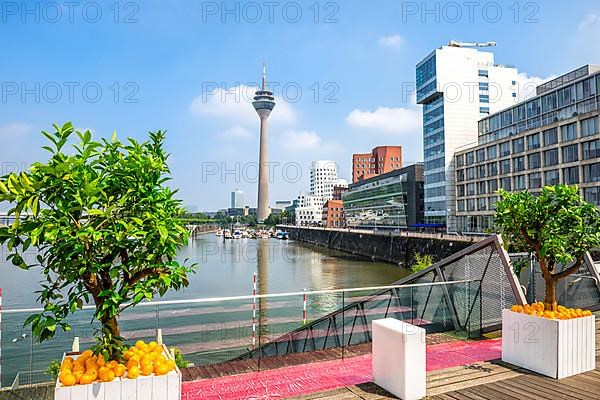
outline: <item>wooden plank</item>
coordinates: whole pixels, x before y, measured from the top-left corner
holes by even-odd
[[[520,389],[528,393],[535,395],[539,398],[543,395],[553,399],[562,399],[567,400],[572,399],[572,397],[559,393],[557,393],[552,390],[545,387],[540,388],[539,386],[524,385],[512,379],[508,379],[501,382],[506,386],[513,387]]]

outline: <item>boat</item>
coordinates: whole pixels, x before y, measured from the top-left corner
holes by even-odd
[[[243,235],[242,231],[240,230],[235,230],[233,233],[233,239],[242,239]]]
[[[223,231],[222,229],[218,229],[215,234],[215,235],[219,237],[223,236]]]
[[[233,237],[231,231],[229,229],[225,229],[224,234],[224,238],[227,239],[232,239]]]
[[[278,231],[275,236],[277,239],[284,240],[288,240],[289,238],[289,233],[284,231]]]

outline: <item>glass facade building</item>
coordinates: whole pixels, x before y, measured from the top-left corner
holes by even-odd
[[[600,150],[600,110],[600,66],[588,65],[537,87],[536,96],[483,119],[479,123],[479,143],[475,146],[455,153],[456,175],[456,188],[457,230],[464,232],[484,232],[493,228],[494,207],[497,200],[496,189],[501,188],[511,191],[528,190],[533,193],[539,193],[544,185],[568,184],[578,185],[584,200],[600,206]]]
[[[342,195],[347,226],[354,228],[375,228],[406,229],[413,225],[423,223],[423,164],[418,163],[364,180],[350,185],[348,191]]]

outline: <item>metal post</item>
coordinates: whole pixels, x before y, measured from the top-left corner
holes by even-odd
[[[303,298],[303,324],[304,326],[307,322],[307,301],[306,288],[304,288],[303,291],[304,291]]]
[[[257,284],[257,274],[258,273],[254,272],[253,277],[253,302],[252,323],[252,345],[253,349],[256,348],[256,306]]]
[[[345,317],[344,319],[345,313],[345,291],[342,291],[342,328],[341,326],[342,332],[342,359],[344,359],[345,337]]]

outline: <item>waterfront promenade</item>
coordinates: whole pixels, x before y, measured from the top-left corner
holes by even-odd
[[[302,353],[262,359],[261,371],[256,373],[254,361],[234,362],[184,370],[183,400],[208,399],[222,400],[237,399],[279,399],[288,398],[308,400],[351,400],[359,399],[370,400],[393,399],[393,396],[371,383],[369,345],[347,347],[343,361],[339,349],[331,349],[325,352]],[[600,392],[600,369],[561,380],[550,379],[499,361],[500,354],[499,339],[491,339],[465,342],[443,335],[428,335],[427,391],[430,399],[458,400],[543,399],[575,399],[586,400],[597,399]],[[46,385],[12,391],[0,391],[0,400],[51,400],[53,395],[52,385]],[[600,322],[596,322],[596,360],[600,360]]]

